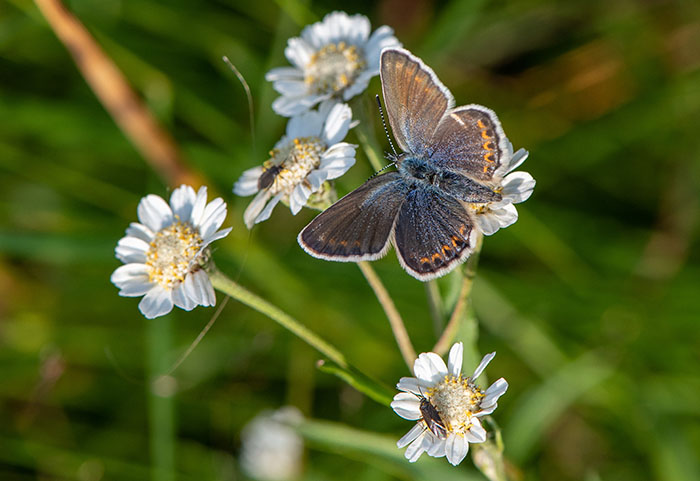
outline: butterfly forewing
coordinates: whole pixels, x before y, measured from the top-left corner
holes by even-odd
[[[437,78],[431,69],[424,64],[421,60],[404,50],[386,49],[381,53],[380,70],[384,99],[390,126],[400,148],[404,151],[419,155],[426,153],[435,130],[444,114],[454,103],[451,94]]]
[[[372,260],[381,257],[386,252],[396,216],[406,197],[405,184],[397,173],[393,172],[374,177],[358,188],[341,199],[315,218],[298,236],[299,243],[309,254],[320,258],[341,261],[349,261]]]
[[[395,226],[395,243],[399,259],[409,273],[420,280],[428,280],[439,276],[450,270],[470,253],[473,246],[471,236],[473,223],[465,207],[459,200],[441,193],[435,189],[418,189],[410,192],[400,210]]]
[[[489,109],[475,104],[457,108],[449,112],[441,121],[433,136],[429,153],[430,161],[441,167],[457,171],[477,180],[490,181],[501,165],[504,156],[509,145],[496,114]]]

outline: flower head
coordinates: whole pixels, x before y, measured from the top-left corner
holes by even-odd
[[[291,406],[285,406],[273,412],[265,411],[254,417],[244,428],[241,434],[242,445],[240,458],[241,466],[246,474],[252,478],[267,481],[285,481],[297,479],[301,473],[303,450],[303,440],[294,428],[303,421],[303,416],[299,410]]]
[[[207,203],[207,188],[202,186],[196,194],[191,186],[183,185],[173,191],[169,204],[158,195],[148,195],[141,200],[137,209],[139,223],[131,223],[115,250],[116,257],[125,264],[114,271],[110,279],[120,290],[119,295],[129,297],[144,296],[138,307],[145,317],[153,318],[169,313],[174,305],[189,311],[198,305],[215,306],[215,295],[209,278],[202,266],[208,254],[208,247],[213,241],[225,237],[231,229],[218,230],[226,216],[227,208],[221,197]]]
[[[346,135],[351,126],[352,112],[348,105],[329,102],[322,103],[317,111],[309,111],[291,118],[287,125],[286,133],[270,153],[270,157],[263,165],[245,171],[234,186],[233,193],[243,196],[257,194],[244,213],[244,220],[249,229],[254,225],[269,218],[274,207],[281,201],[288,204],[295,216],[307,202],[311,194],[321,191],[325,181],[341,177],[355,162],[355,146],[341,141]]]
[[[414,462],[425,452],[434,457],[446,456],[449,462],[454,465],[459,464],[467,454],[470,443],[480,443],[486,441],[486,432],[478,419],[496,410],[498,398],[507,391],[508,383],[502,378],[496,381],[484,392],[474,382],[496,354],[487,354],[470,377],[464,378],[461,373],[463,353],[463,343],[456,343],[450,350],[447,367],[441,357],[434,353],[421,353],[414,364],[415,377],[402,377],[396,387],[403,392],[395,396],[391,406],[397,414],[405,419],[418,421],[416,425],[396,443],[399,448],[408,446],[404,455],[410,462]],[[432,429],[432,425],[439,421],[439,429]]]
[[[304,112],[323,100],[333,98],[346,101],[365,90],[371,78],[379,74],[379,54],[384,47],[401,46],[389,26],[379,27],[370,37],[370,23],[366,16],[358,15],[350,16],[344,12],[337,11],[326,15],[322,21],[308,26],[302,31],[301,36],[289,39],[284,55],[294,67],[282,67],[273,69],[267,73],[266,80],[273,82],[273,87],[282,95],[273,102],[272,108],[279,114],[288,117]]]
[[[513,204],[519,203],[528,199],[534,190],[535,182],[534,178],[527,172],[511,172],[524,162],[528,156],[528,152],[522,148],[513,154],[512,144],[508,143],[509,149],[509,155],[495,174],[498,184],[496,191],[501,194],[502,198],[499,202],[480,204],[468,204],[474,213],[479,230],[485,235],[492,235],[501,228],[508,227],[518,220],[518,212]]]

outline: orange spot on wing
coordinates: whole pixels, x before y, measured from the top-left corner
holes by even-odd
[[[437,252],[432,255],[432,259],[433,261],[437,259],[441,258],[441,254]]]
[[[486,160],[488,162],[494,162],[494,153],[492,152],[490,152],[484,155],[484,160]]]
[[[491,141],[486,141],[482,146],[485,150],[489,151],[493,151],[496,149]]]
[[[418,261],[423,264],[431,262],[429,261],[431,260],[427,258],[427,257],[423,257]]]
[[[478,120],[477,122],[477,126],[481,129],[486,129],[487,127],[482,120]]]
[[[482,138],[487,140],[492,138],[492,136],[488,135],[487,131],[486,129],[482,129],[481,134]]]

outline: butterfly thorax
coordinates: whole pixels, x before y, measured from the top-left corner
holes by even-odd
[[[479,182],[452,170],[439,167],[427,159],[411,154],[400,154],[395,161],[399,172],[412,189],[419,188],[425,188],[434,189],[468,203],[481,203],[496,202],[501,200],[501,194]]]

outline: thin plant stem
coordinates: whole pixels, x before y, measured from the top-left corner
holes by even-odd
[[[230,279],[213,266],[208,268],[210,278],[214,288],[228,295],[234,299],[265,315],[296,335],[329,359],[343,368],[348,368],[348,363],[344,355],[334,347],[289,315],[259,296],[251,292]]]
[[[432,351],[440,355],[444,355],[448,350],[465,318],[469,305],[472,288],[482,244],[483,236],[479,235],[474,251],[462,268],[463,279],[459,295],[453,311],[445,328]]]
[[[151,481],[175,481],[174,467],[175,437],[174,405],[174,378],[161,375],[167,367],[168,357],[171,346],[172,328],[170,316],[163,316],[148,321],[147,344],[148,354],[147,358],[148,366],[148,375],[147,392],[149,415],[149,436],[151,459]]]
[[[358,263],[359,267],[379,301],[390,323],[391,328],[404,360],[411,371],[416,357],[416,353],[413,347],[402,319],[395,305],[388,292],[375,272],[368,262],[363,261]]]
[[[435,335],[438,335],[442,330],[444,326],[444,321],[443,304],[438,285],[436,280],[433,279],[425,283],[425,286],[429,309],[433,323]]]

